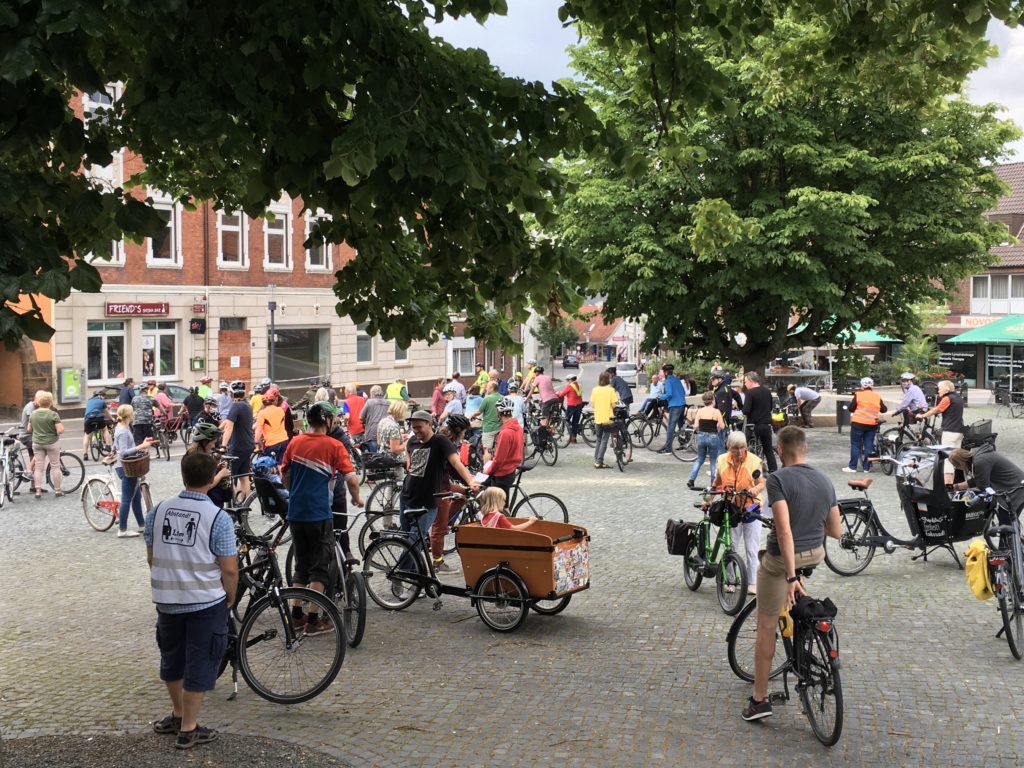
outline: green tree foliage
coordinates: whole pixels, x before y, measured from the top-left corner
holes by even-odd
[[[672,126],[672,141],[663,142],[655,108],[635,108],[627,95],[642,65],[622,60],[595,45],[576,51],[575,62],[591,84],[584,89],[598,113],[645,153],[643,169],[633,175],[612,163],[566,164],[575,187],[560,216],[559,235],[602,277],[606,315],[643,319],[648,349],[664,343],[733,359],[753,370],[790,348],[836,343],[854,323],[902,336],[917,328],[913,302],[944,300],[946,286],[989,263],[988,248],[1005,235],[1003,225],[987,224],[982,216],[1003,190],[991,167],[1017,130],[995,118],[995,107],[976,107],[959,98],[946,99],[945,80],[911,70],[907,76],[933,86],[912,103],[895,101],[878,83],[903,71],[899,60],[882,53],[864,58],[858,71],[826,66],[822,48],[829,38],[814,27],[780,19],[771,32],[753,41],[746,53],[733,56],[728,45],[687,40],[680,47],[698,46],[728,81],[727,98],[737,107],[734,116],[704,108]],[[819,69],[794,87],[791,79],[813,60]],[[779,64],[783,56],[794,65],[792,72]]]
[[[563,346],[577,343],[578,339],[577,333],[570,320],[564,316],[558,315],[553,318],[549,316],[540,319],[536,327],[530,329],[531,335],[536,338],[542,348],[548,351],[549,357],[555,354],[558,349]]]

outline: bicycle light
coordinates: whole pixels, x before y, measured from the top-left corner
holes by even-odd
[[[831,622],[827,620],[821,620],[816,623],[816,628],[819,632],[826,633],[830,632],[832,627]]]

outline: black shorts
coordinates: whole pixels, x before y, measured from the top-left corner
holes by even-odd
[[[542,403],[542,417],[548,419],[554,418],[558,415],[560,408],[562,402],[558,399],[553,399]]]
[[[243,475],[251,472],[252,454],[252,448],[246,449],[237,453],[229,446],[226,452],[230,455],[236,456],[231,465],[231,471],[233,475]]]
[[[329,568],[333,550],[333,520],[311,522],[303,521],[289,521],[292,537],[292,549],[295,554],[292,583],[302,585],[316,582],[326,585],[329,579]]]
[[[84,431],[86,435],[91,434],[96,431],[100,431],[109,427],[110,425],[109,421],[104,417],[89,416],[84,421]]]
[[[228,611],[225,599],[216,604],[198,611],[177,614],[159,613],[156,628],[156,640],[161,653],[160,670],[160,679],[167,682],[181,681],[184,690],[192,692],[204,692],[214,688],[220,665],[228,644]]]

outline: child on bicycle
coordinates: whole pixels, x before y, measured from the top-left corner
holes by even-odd
[[[497,487],[490,487],[481,492],[478,498],[482,518],[481,523],[483,527],[510,529],[525,529],[531,526],[536,519],[531,517],[521,521],[514,522],[507,517],[507,511],[506,507],[507,497],[504,489]]]

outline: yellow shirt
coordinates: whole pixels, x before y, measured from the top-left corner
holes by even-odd
[[[618,401],[618,396],[616,390],[609,385],[604,386],[598,386],[593,389],[590,395],[589,399],[594,411],[594,419],[596,424],[610,424],[613,420],[613,407]]]
[[[254,394],[250,399],[250,405],[253,413],[255,414],[259,412],[263,407],[262,394]]]

